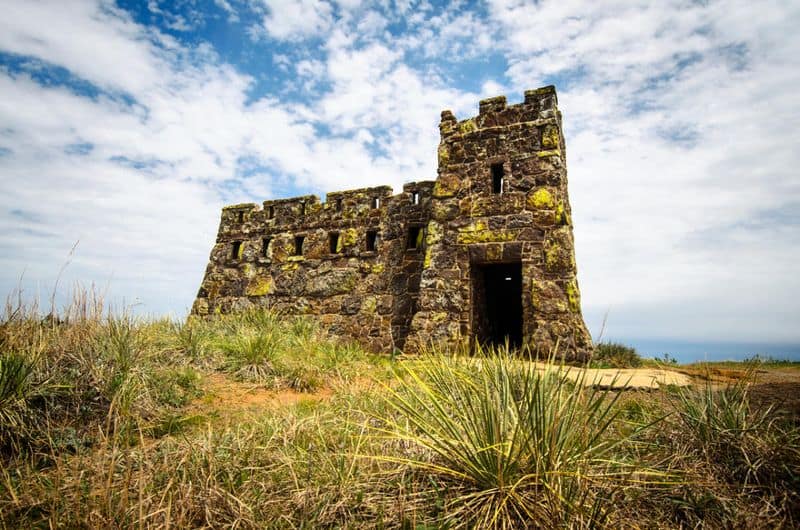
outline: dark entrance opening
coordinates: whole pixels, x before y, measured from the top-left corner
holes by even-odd
[[[500,346],[508,342],[510,348],[518,348],[522,346],[522,274],[521,263],[489,264],[476,264],[472,266],[473,297],[473,330],[476,343],[485,346]]]

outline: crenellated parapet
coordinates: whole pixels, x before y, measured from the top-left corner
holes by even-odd
[[[437,180],[405,183],[400,194],[385,186],[327,193],[323,203],[316,194],[223,207],[218,234],[193,311],[197,315],[210,315],[260,305],[286,312],[314,315],[332,334],[355,338],[374,351],[418,351],[432,342],[449,347],[508,342],[535,355],[557,354],[568,359],[584,359],[592,343],[581,316],[568,193],[565,148],[554,86],[526,91],[523,102],[508,105],[505,95],[481,100],[476,116],[460,120],[449,110],[441,113]]]

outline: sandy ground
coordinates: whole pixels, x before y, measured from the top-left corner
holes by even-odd
[[[692,378],[685,374],[665,369],[645,368],[617,369],[592,369],[570,368],[568,373],[569,377],[575,380],[582,376],[584,386],[597,386],[601,388],[614,389],[658,390],[662,385],[686,386],[692,383]]]

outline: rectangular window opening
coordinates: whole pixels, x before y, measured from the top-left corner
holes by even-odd
[[[416,191],[412,193],[412,204],[414,205],[418,205],[420,202],[420,195],[418,191]]]
[[[241,258],[242,248],[242,241],[234,241],[231,245],[231,253],[230,255],[231,259],[237,260]]]
[[[268,219],[273,219],[274,217],[274,206],[269,206],[268,209],[267,215]]]
[[[377,231],[368,231],[366,234],[366,251],[376,251],[377,235],[378,237]]]
[[[304,201],[300,203],[300,214],[301,216],[305,216],[306,214],[306,205],[305,201]]]
[[[268,257],[269,248],[272,238],[267,237],[262,239],[262,243],[261,256],[264,257]]]
[[[340,198],[337,198],[335,203],[336,205],[336,211],[342,212],[343,202],[344,201]]]
[[[424,231],[422,226],[411,226],[408,230],[408,237],[406,247],[409,250],[414,250],[421,249],[423,244],[424,235]]]
[[[377,197],[374,197],[372,200],[372,209],[376,209],[380,207],[381,199]]]
[[[504,181],[504,169],[502,163],[491,164],[492,185],[492,189],[493,193],[498,194],[503,193]]]
[[[303,254],[303,246],[305,237],[303,236],[295,236],[294,241],[295,245],[294,254],[296,256],[302,256]]]
[[[329,235],[329,251],[331,254],[335,254],[339,253],[341,249],[339,245],[340,239],[340,234],[337,232],[330,232]]]
[[[244,211],[239,211],[238,214],[238,221],[239,223],[243,223],[244,221]]]

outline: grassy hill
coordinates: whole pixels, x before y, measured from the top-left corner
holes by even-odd
[[[404,359],[370,355],[354,345],[327,337],[310,320],[257,311],[205,321],[174,322],[105,314],[100,302],[83,295],[58,318],[42,318],[34,309],[10,305],[0,323],[0,516],[2,528],[59,527],[414,528],[715,527],[788,528],[800,525],[800,434],[797,409],[773,389],[800,383],[797,366],[742,365],[713,367],[674,367],[694,377],[691,387],[666,386],[655,392],[603,390],[580,371],[576,380],[560,365],[539,366],[497,351],[474,357],[436,353]]]

